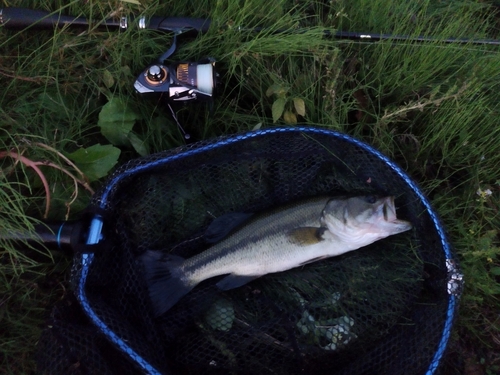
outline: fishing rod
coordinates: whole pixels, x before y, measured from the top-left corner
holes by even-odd
[[[184,34],[192,34],[205,33],[209,30],[212,24],[211,20],[199,18],[151,16],[131,17],[123,16],[118,18],[105,19],[94,24],[95,27],[123,31],[131,28],[169,32],[174,34],[173,42],[169,49],[153,63],[146,67],[137,78],[134,84],[136,91],[141,94],[165,94],[170,102],[182,102],[204,100],[212,100],[218,76],[215,71],[215,59],[207,59],[200,61],[169,64],[164,63],[174,52],[177,46],[177,36]],[[8,29],[20,29],[31,28],[42,29],[58,27],[87,27],[94,26],[88,18],[63,15],[57,12],[52,12],[13,7],[0,8],[0,25]],[[324,29],[324,37],[347,40],[380,41],[387,40],[401,42],[432,42],[483,45],[500,45],[500,40],[484,39],[456,38],[441,39],[424,36],[413,36],[342,31],[334,32]],[[236,29],[242,32],[257,33],[267,29],[261,27],[253,28],[245,28],[240,26]],[[275,33],[305,33],[306,29],[291,30],[276,30]],[[180,129],[185,135],[184,130]]]
[[[110,29],[126,30],[132,28],[172,32],[179,34],[187,32],[206,33],[211,25],[211,20],[199,18],[151,16],[131,17],[123,16],[121,17],[99,21],[95,26]],[[40,29],[66,26],[71,27],[87,27],[92,26],[89,20],[83,17],[68,16],[44,11],[13,7],[0,8],[0,26],[11,29],[35,28]],[[374,41],[381,41],[385,40],[413,42],[433,42],[484,45],[500,45],[500,40],[490,39],[456,38],[450,38],[442,39],[433,37],[370,33],[345,31],[336,31],[324,30],[324,36],[340,39]],[[251,28],[237,27],[239,31],[256,33],[266,29],[261,27]],[[304,32],[298,28],[297,33]]]
[[[218,76],[215,71],[215,59],[207,59],[195,62],[176,63],[168,65],[164,62],[175,52],[177,45],[177,36],[185,34],[196,34],[208,32],[212,24],[212,20],[199,18],[151,16],[131,17],[125,16],[102,20],[93,24],[88,18],[63,15],[57,12],[51,12],[13,7],[0,8],[0,25],[8,29],[23,29],[27,28],[44,29],[58,27],[71,27],[75,28],[90,27],[105,28],[109,30],[119,30],[123,31],[132,28],[143,30],[153,30],[173,33],[173,42],[169,49],[153,63],[146,67],[137,78],[134,84],[136,91],[141,94],[165,94],[170,102],[182,102],[204,100],[212,100]],[[500,46],[500,40],[487,39],[453,38],[440,39],[433,37],[339,31],[333,32],[325,28],[323,37],[347,40],[364,41],[429,42]],[[236,29],[242,32],[255,33],[266,31],[264,27],[248,28],[240,26]],[[303,33],[308,29],[297,29],[292,31],[288,30],[277,30],[273,33]],[[180,129],[185,135],[184,130]]]
[[[129,17],[125,16],[102,20],[93,24],[88,18],[63,15],[58,12],[51,12],[13,7],[0,8],[0,25],[8,29],[22,29],[29,28],[44,29],[58,27],[71,27],[75,28],[90,27],[105,28],[109,30],[119,30],[123,31],[132,28],[143,30],[153,30],[173,33],[173,41],[168,50],[153,63],[146,67],[137,78],[134,84],[136,91],[141,94],[165,94],[169,102],[209,101],[213,98],[215,87],[217,83],[217,74],[215,70],[215,59],[211,58],[195,62],[188,62],[169,64],[164,63],[175,51],[177,47],[177,36],[185,34],[193,34],[206,33],[212,25],[212,21],[208,19],[183,17],[144,16],[138,17]],[[361,41],[382,41],[387,40],[399,42],[432,42],[481,45],[500,45],[500,40],[484,39],[456,38],[439,39],[432,37],[354,32],[350,31],[333,31],[325,29],[323,33],[325,37],[339,39]],[[239,26],[237,30],[250,33],[257,33],[266,30],[264,27],[246,28]],[[297,29],[292,31],[288,30],[277,30],[273,33],[303,33],[308,29]],[[178,124],[183,134],[187,136],[182,127]]]

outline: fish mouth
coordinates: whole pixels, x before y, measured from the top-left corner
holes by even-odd
[[[385,222],[390,228],[394,233],[398,233],[406,231],[412,228],[412,224],[409,222],[404,220],[398,219],[396,213],[395,200],[394,196],[389,196],[384,199],[382,208],[384,220]]]
[[[390,197],[386,197],[383,201],[383,210],[384,220],[390,222],[397,220],[394,196],[388,196]]]

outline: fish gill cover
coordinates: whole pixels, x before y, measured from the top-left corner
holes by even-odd
[[[116,171],[93,201],[108,235],[112,234],[112,246],[75,257],[73,280],[82,309],[75,301],[67,300],[54,309],[54,322],[41,339],[39,366],[42,374],[90,373],[111,374],[292,374],[435,374],[446,344],[455,312],[457,294],[449,290],[451,253],[443,230],[425,198],[414,184],[397,166],[368,146],[344,135],[320,129],[299,127],[269,129],[202,143],[132,161]],[[398,218],[410,221],[415,229],[382,240],[357,251],[279,273],[269,274],[239,288],[222,292],[215,286],[220,277],[203,281],[163,315],[155,318],[140,256],[151,250],[188,258],[209,248],[203,234],[214,219],[230,212],[257,212],[300,199],[323,195],[340,196],[374,194],[395,196]]]

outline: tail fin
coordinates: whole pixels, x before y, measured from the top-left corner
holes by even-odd
[[[164,254],[158,251],[146,251],[140,258],[144,265],[145,277],[148,284],[149,293],[154,310],[154,315],[158,316],[163,314],[173,306],[195,286],[190,284],[182,270],[181,266],[184,261],[182,257],[172,255]]]

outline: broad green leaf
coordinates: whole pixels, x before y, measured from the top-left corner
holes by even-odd
[[[266,96],[269,97],[273,95],[274,94],[276,94],[278,98],[283,98],[286,96],[287,90],[286,88],[281,85],[277,84],[272,84],[266,91]]]
[[[276,93],[280,90],[281,86],[277,84],[272,84],[266,91],[266,96],[269,97]]]
[[[303,99],[299,98],[295,97],[297,98],[293,98],[294,107],[298,115],[303,116],[305,116],[305,103]]]
[[[98,124],[101,128],[101,132],[114,146],[130,146],[130,141],[128,137],[136,121],[139,117],[121,98],[112,98],[103,107],[99,115],[99,119]]]
[[[148,155],[149,151],[146,143],[137,136],[134,132],[129,132],[128,137],[132,146],[136,151],[139,155],[144,156]]]
[[[87,177],[90,181],[94,181],[107,175],[112,168],[116,165],[121,152],[119,149],[111,145],[103,145],[97,144],[87,148],[81,148],[74,152],[67,155],[69,159],[73,161],[78,167]]]
[[[272,111],[273,123],[276,123],[282,115],[285,107],[286,101],[287,100],[283,98],[279,98],[274,101],[274,102],[272,106]]]
[[[490,270],[491,274],[496,276],[500,276],[500,267],[492,267]]]
[[[286,124],[295,124],[297,123],[297,119],[295,114],[293,112],[286,110],[283,114],[283,118]]]
[[[112,74],[106,69],[103,74],[103,76],[102,78],[104,83],[107,88],[111,88],[114,85],[115,81]]]

